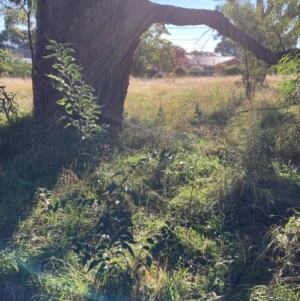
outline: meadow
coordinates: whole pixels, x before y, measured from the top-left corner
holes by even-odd
[[[252,301],[281,300],[299,301],[300,295],[299,287],[300,255],[299,247],[300,231],[299,198],[300,194],[299,153],[299,109],[295,106],[287,107],[280,93],[281,76],[269,76],[264,86],[257,90],[253,101],[246,100],[241,77],[171,78],[147,80],[131,78],[125,106],[123,130],[113,136],[104,135],[96,151],[78,140],[73,128],[64,129],[61,123],[38,124],[32,118],[32,96],[30,80],[0,78],[9,91],[17,92],[16,99],[19,105],[19,116],[8,123],[0,114],[0,300],[151,300]]]

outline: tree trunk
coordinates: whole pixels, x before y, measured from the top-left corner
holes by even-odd
[[[283,54],[275,53],[265,48],[233,25],[218,11],[187,9],[172,6],[155,4],[145,0],[91,0],[87,1],[79,0],[38,0],[36,52],[36,69],[34,81],[34,105],[35,115],[40,118],[52,117],[58,109],[55,102],[60,98],[59,93],[54,89],[46,75],[55,72],[52,68],[53,61],[42,57],[49,54],[45,47],[48,43],[48,38],[53,39],[60,43],[72,43],[72,47],[75,51],[76,62],[84,68],[85,82],[93,87],[99,103],[102,107],[102,122],[119,124],[122,120],[123,108],[129,82],[129,75],[134,53],[138,46],[141,34],[147,30],[152,23],[170,23],[176,25],[197,25],[204,24],[217,30],[223,35],[232,39],[250,51],[258,58],[270,64],[277,64]]]
[[[58,108],[55,103],[59,98],[58,92],[53,89],[49,80],[44,74],[54,73],[52,67],[53,61],[41,58],[48,54],[45,47],[48,43],[48,38],[53,39],[60,43],[70,43],[75,52],[76,62],[84,68],[85,82],[93,87],[99,103],[102,107],[103,122],[116,123],[121,122],[125,97],[129,83],[129,73],[134,53],[138,45],[140,35],[147,30],[151,23],[140,10],[144,1],[140,0],[89,0],[88,2],[80,0],[54,0],[48,1],[42,0],[38,2],[37,23],[36,68],[36,82],[34,98],[35,115],[43,118],[47,115],[52,115]]]

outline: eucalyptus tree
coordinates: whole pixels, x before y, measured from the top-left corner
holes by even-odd
[[[148,68],[155,68],[158,70],[169,73],[174,70],[175,62],[175,51],[171,42],[162,37],[163,34],[170,34],[163,25],[159,24],[154,24],[144,33],[142,35],[140,39],[140,43],[134,55],[132,67],[130,72],[135,76],[144,76]]]
[[[53,116],[57,109],[55,102],[59,97],[58,92],[53,89],[49,80],[45,75],[54,72],[51,68],[53,62],[42,58],[48,54],[46,47],[49,38],[61,43],[72,43],[76,53],[77,63],[83,67],[86,83],[94,87],[98,104],[102,106],[102,122],[118,123],[122,121],[123,108],[129,82],[129,76],[134,54],[139,44],[141,35],[154,23],[165,23],[182,26],[187,25],[206,25],[235,41],[250,51],[259,59],[271,64],[276,64],[286,51],[278,53],[269,50],[239,29],[234,25],[219,11],[188,9],[167,5],[159,5],[147,0],[91,0],[87,1],[81,0],[37,0],[37,29],[35,61],[36,69],[34,76],[34,110],[37,117]]]
[[[32,59],[34,59],[34,47],[35,25],[35,15],[34,13],[35,9],[34,5],[35,1],[31,0],[0,0],[0,4],[1,12],[4,18],[5,30],[2,32],[3,38],[12,39],[15,37],[21,41],[20,45],[22,49],[26,47],[30,49]],[[20,26],[23,28],[18,27]]]
[[[276,51],[283,51],[288,48],[295,47],[299,39],[300,21],[299,16],[300,10],[298,0],[270,0],[266,1],[258,0],[254,1],[246,0],[237,0],[233,1],[228,1],[221,8],[222,11],[236,27],[243,29],[244,32],[254,38],[265,47],[273,49]],[[255,56],[244,47],[240,47],[239,54],[245,64],[245,68],[243,76],[247,97],[252,100],[255,90],[255,86],[264,82],[269,69],[267,64],[256,59]],[[237,45],[229,42],[230,49]],[[227,38],[223,36],[223,40],[228,42]],[[220,43],[223,47],[226,44]]]
[[[32,67],[31,65],[32,82],[33,90],[36,86],[35,81],[36,77],[35,76],[35,35],[36,31],[35,24],[35,14],[37,6],[37,0],[0,0],[0,4],[1,12],[4,17],[5,30],[0,38],[10,38],[12,43],[13,42],[12,38],[18,38],[20,42],[20,37],[23,38],[22,48],[26,48],[26,43],[31,53]],[[21,24],[21,28],[17,27]],[[27,29],[22,29],[23,26]]]

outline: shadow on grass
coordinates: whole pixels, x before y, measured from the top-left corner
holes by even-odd
[[[291,278],[298,276],[292,273],[280,276],[280,270],[283,270],[283,266],[280,262],[280,257],[286,257],[282,250],[275,252],[275,246],[271,245],[272,241],[272,237],[271,232],[276,228],[284,228],[290,218],[294,213],[293,209],[299,210],[299,202],[300,188],[295,180],[287,180],[280,177],[267,175],[262,172],[254,174],[250,172],[240,179],[236,181],[231,192],[227,196],[225,208],[225,227],[232,237],[231,244],[232,250],[228,252],[236,256],[230,264],[230,273],[228,276],[228,290],[226,291],[224,300],[249,300],[252,293],[256,286],[269,285],[280,280],[281,276]]]
[[[227,106],[222,106],[221,108],[217,108],[212,112],[207,113],[203,113],[200,107],[196,106],[193,118],[190,122],[191,126],[199,127],[203,126],[208,128],[212,133],[217,134],[221,131],[227,126],[229,121],[234,117],[241,106],[243,102],[243,98],[238,97],[233,99]]]
[[[258,285],[267,285],[273,281],[275,272],[281,268],[277,263],[273,253],[266,248],[270,241],[266,235],[273,227],[286,224],[289,217],[293,214],[292,207],[297,209],[300,190],[296,177],[289,176],[289,171],[280,174],[280,166],[275,166],[274,162],[281,162],[282,158],[275,151],[275,146],[277,117],[264,115],[261,120],[262,133],[258,134],[255,129],[249,129],[249,137],[256,137],[248,140],[248,144],[238,158],[222,156],[223,164],[237,167],[241,171],[240,175],[235,169],[236,177],[232,184],[228,186],[223,194],[218,194],[218,199],[215,203],[217,208],[209,207],[206,220],[200,209],[196,212],[192,221],[199,224],[195,228],[199,235],[211,236],[214,240],[222,245],[222,251],[216,260],[216,273],[219,266],[230,266],[226,281],[226,289],[221,288],[213,281],[209,289],[220,295],[224,295],[224,300],[249,300],[252,289]],[[29,214],[34,204],[34,195],[38,187],[45,187],[51,190],[56,183],[62,168],[68,169],[72,166],[77,165],[82,152],[76,145],[77,140],[72,131],[63,129],[57,124],[50,127],[35,124],[31,117],[27,116],[7,126],[0,129],[0,136],[2,140],[0,147],[1,158],[0,181],[1,200],[0,205],[0,241],[7,239],[11,236],[21,220]],[[119,142],[122,146],[125,142],[132,148],[138,149],[145,144],[159,145],[160,141],[152,132],[145,138],[145,133],[141,131],[134,136],[128,131]],[[59,260],[63,259],[61,245],[53,244],[39,250],[39,256],[30,258],[35,262],[40,262],[42,266],[53,266],[54,256]],[[210,230],[203,230],[204,226],[210,225],[209,217],[213,217],[218,210],[222,210],[221,219],[216,221],[224,224]],[[211,117],[216,119],[219,124],[228,122],[230,116],[226,112]],[[206,261],[201,264],[200,269],[210,268],[210,263]],[[176,207],[176,216],[180,222],[182,212]],[[19,282],[14,279],[10,283],[19,283],[22,288],[22,278]],[[192,220],[192,214],[188,213],[187,220]],[[219,229],[225,229],[224,233],[220,233]],[[15,273],[18,277],[22,276],[23,270],[21,274]],[[11,222],[5,223],[5,218]],[[68,232],[68,237],[73,234]],[[60,265],[60,261],[54,263]]]
[[[283,268],[280,258],[286,257],[283,251],[275,253],[275,247],[271,245],[272,237],[271,233],[276,228],[284,228],[294,214],[294,210],[300,210],[299,197],[300,193],[299,176],[295,171],[296,165],[286,165],[287,159],[276,151],[276,140],[278,120],[283,116],[279,111],[267,111],[262,114],[261,119],[262,133],[253,132],[253,138],[249,143],[241,161],[242,166],[240,166],[241,174],[237,176],[231,188],[222,201],[225,215],[225,227],[234,237],[234,244],[238,254],[235,260],[231,263],[230,286],[224,300],[249,300],[251,293],[256,286],[269,285],[277,281],[281,277],[297,277],[297,273],[293,274],[292,267],[289,274],[281,275]]]
[[[55,184],[60,173],[63,168],[68,169],[77,162],[80,155],[80,149],[76,143],[77,139],[74,131],[70,129],[63,129],[62,125],[58,124],[49,125],[36,123],[30,115],[26,115],[6,125],[0,126],[0,135],[1,139],[0,148],[0,232],[0,250],[5,245],[5,241],[9,239],[18,225],[20,221],[28,215],[35,203],[34,195],[38,188],[43,188],[52,189]]]

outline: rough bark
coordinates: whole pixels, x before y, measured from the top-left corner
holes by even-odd
[[[46,60],[41,57],[49,54],[45,47],[48,43],[48,38],[61,43],[72,43],[72,47],[75,51],[76,62],[84,68],[85,82],[93,87],[99,103],[102,107],[102,122],[119,123],[122,119],[123,108],[129,82],[129,73],[134,53],[139,43],[139,36],[149,28],[151,22],[142,10],[144,0],[91,0],[87,1],[73,0],[55,0],[47,1],[43,0],[38,3],[37,23],[36,68],[36,84],[34,98],[35,115],[40,116],[51,115],[58,109],[54,102],[59,99],[58,92],[53,89],[49,80],[45,75],[53,72],[51,60]]]
[[[258,58],[270,64],[276,64],[285,53],[276,53],[265,48],[233,25],[225,18],[221,12],[205,10],[187,9],[172,6],[155,4],[145,0],[91,0],[87,1],[79,0],[38,0],[37,26],[36,64],[34,95],[34,106],[36,116],[44,118],[48,115],[52,116],[58,108],[55,103],[59,98],[58,92],[53,89],[49,80],[44,74],[54,73],[51,67],[53,62],[43,59],[48,53],[45,47],[49,38],[61,43],[72,43],[75,50],[77,63],[84,67],[85,82],[95,88],[95,93],[102,108],[102,121],[112,123],[119,123],[122,119],[123,108],[129,82],[129,73],[134,53],[138,45],[140,35],[148,29],[152,23],[168,23],[176,25],[197,25],[204,24],[217,30],[221,34],[230,38],[249,50]]]

